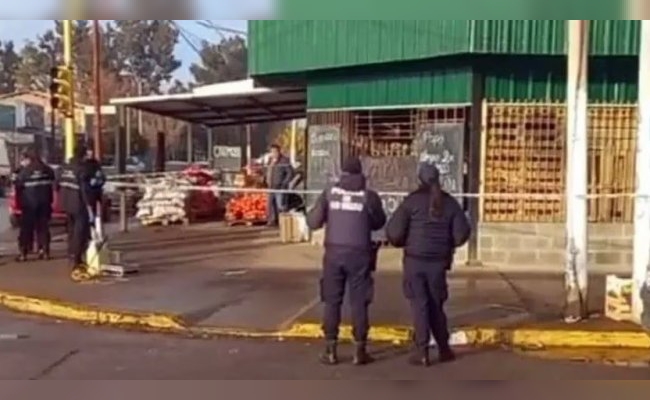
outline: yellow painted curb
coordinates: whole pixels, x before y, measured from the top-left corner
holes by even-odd
[[[185,331],[185,327],[178,317],[171,315],[155,313],[140,313],[113,311],[92,307],[33,297],[14,294],[0,291],[0,305],[17,312],[36,314],[53,318],[91,324],[141,328],[160,331]]]
[[[605,332],[599,331],[523,329],[467,328],[454,331],[451,338],[452,345],[461,346],[489,347],[494,346],[505,346],[521,348],[604,348],[635,349],[650,349],[650,335],[644,332],[609,331]],[[390,327],[381,326],[370,329],[369,336],[369,341],[403,343],[410,341],[410,328],[404,327]],[[286,331],[280,333],[279,337],[296,338],[322,338],[321,326],[317,324],[296,324]],[[340,335],[342,340],[352,340],[351,326],[343,326]]]
[[[180,317],[172,314],[158,313],[141,313],[112,310],[16,294],[0,291],[0,305],[12,311],[34,314],[65,320],[84,323],[145,330],[150,331],[175,333],[209,337],[223,336],[256,339],[319,339],[323,337],[321,325],[312,323],[303,324],[298,323],[283,331],[258,331],[245,329],[210,327],[188,327]],[[591,331],[569,330],[467,328],[452,332],[451,345],[481,347],[504,346],[529,349],[562,348],[650,349],[650,335],[641,331]],[[374,342],[407,343],[411,338],[411,331],[410,327],[392,326],[377,326],[370,329],[369,340]],[[341,340],[352,341],[352,327],[342,325],[340,333]]]

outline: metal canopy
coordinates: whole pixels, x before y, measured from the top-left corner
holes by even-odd
[[[123,106],[210,127],[270,122],[304,118],[306,114],[306,91],[304,87],[271,88],[263,87],[256,87],[253,79],[242,80],[205,86],[194,89],[191,93],[111,99],[110,104],[117,106]]]

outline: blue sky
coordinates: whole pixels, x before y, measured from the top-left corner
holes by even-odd
[[[200,4],[197,14],[208,17],[242,17],[253,16],[261,9],[257,6],[268,2],[268,0],[241,0],[233,1],[229,0],[213,1],[195,0]],[[52,27],[52,20],[24,19],[6,19],[0,21],[0,40],[12,40],[19,46],[29,39],[35,39],[37,35]],[[12,17],[38,16],[43,13],[43,6],[55,4],[57,0],[19,0],[20,7],[12,7],[11,15],[7,15],[8,11],[0,11],[0,16],[5,18]],[[198,46],[200,39],[212,40],[216,41],[220,40],[219,34],[213,30],[202,27],[193,20],[180,20],[176,21],[188,32],[192,41]],[[183,65],[179,70],[176,77],[185,81],[190,78],[188,69],[192,62],[199,58],[192,47],[182,39],[177,49],[177,57],[183,61]],[[227,28],[246,31],[246,19],[212,19],[215,23]]]

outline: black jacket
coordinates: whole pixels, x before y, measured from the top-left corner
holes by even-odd
[[[90,183],[91,172],[89,167],[84,161],[73,158],[59,169],[59,173],[56,180],[56,187],[59,192],[61,206],[66,213],[71,214],[86,214],[88,210],[89,196],[88,190]]]
[[[310,211],[307,216],[307,223],[310,229],[315,230],[320,229],[327,224],[326,231],[325,246],[348,247],[366,251],[372,251],[371,238],[371,233],[384,227],[386,221],[386,217],[381,200],[376,192],[366,189],[366,180],[362,174],[343,174],[337,184],[323,191]],[[333,190],[340,189],[351,192],[363,192],[363,208],[362,215],[358,215],[352,212],[340,215],[341,210],[332,209],[330,202]]]
[[[46,207],[51,207],[53,199],[54,180],[55,178],[52,168],[43,163],[30,163],[29,165],[20,168],[17,172],[15,180],[16,198],[21,208],[28,209],[32,209]]]
[[[446,263],[449,268],[452,262],[455,249],[465,244],[469,238],[471,231],[469,223],[458,201],[443,191],[443,209],[442,216],[435,218],[430,215],[430,194],[428,188],[423,187],[408,195],[392,216],[386,227],[386,235],[389,242],[394,246],[404,248],[404,257],[436,262]]]
[[[103,193],[103,188],[106,181],[106,178],[102,169],[101,165],[97,159],[89,159],[84,162],[84,171],[88,178],[88,187],[86,192],[88,196],[88,204],[94,207],[101,201]]]
[[[289,185],[294,176],[293,168],[289,159],[284,156],[280,156],[279,160],[275,164],[267,166],[267,184],[270,189],[289,189]]]

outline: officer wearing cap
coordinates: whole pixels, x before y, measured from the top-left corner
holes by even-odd
[[[85,280],[89,278],[86,267],[83,262],[83,255],[87,247],[90,236],[90,225],[92,216],[89,211],[89,193],[91,174],[85,160],[86,149],[82,146],[78,146],[73,157],[61,167],[57,182],[61,204],[67,218],[68,253],[71,264],[71,278],[75,281]]]
[[[321,229],[325,225],[325,252],[323,264],[323,274],[320,283],[321,300],[324,304],[323,329],[326,341],[325,353],[321,357],[321,362],[331,366],[338,363],[337,348],[341,311],[345,290],[347,285],[352,312],[353,332],[356,348],[354,364],[363,365],[373,361],[367,352],[367,343],[369,327],[368,307],[372,301],[374,289],[373,278],[375,249],[371,240],[371,233],[382,228],[387,220],[378,193],[366,188],[366,180],[363,174],[360,160],[356,157],[351,157],[344,162],[340,179],[338,183],[326,189],[319,197],[307,217],[307,223],[311,230]]]
[[[54,173],[52,169],[44,163],[35,151],[30,150],[24,153],[24,162],[18,172],[15,179],[16,195],[22,211],[20,222],[19,245],[19,252],[18,261],[26,261],[28,253],[32,250],[35,232],[39,251],[39,259],[49,259],[49,251],[50,239],[49,224],[52,212]]]
[[[441,188],[439,171],[434,164],[422,163],[418,167],[419,188],[408,195],[392,216],[386,227],[386,237],[392,245],[403,248],[403,286],[404,294],[411,306],[414,326],[415,351],[410,360],[410,364],[426,366],[431,365],[428,350],[431,334],[438,345],[440,362],[454,361],[455,357],[449,343],[449,334],[444,306],[448,297],[447,274],[451,267],[456,248],[465,244],[470,237],[470,225],[459,203]]]

